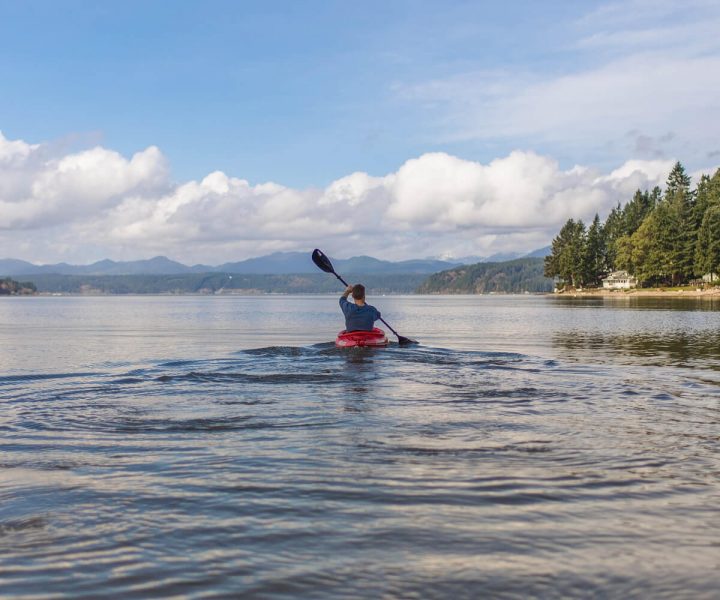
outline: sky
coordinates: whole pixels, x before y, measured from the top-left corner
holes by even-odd
[[[567,218],[589,219],[630,198],[635,189],[662,185],[674,161],[680,159],[691,174],[712,173],[720,163],[720,2],[705,0],[562,1],[289,1],[156,1],[0,0],[0,255],[42,263],[140,259],[162,254],[183,262],[216,264],[279,251],[308,251],[317,246],[337,257],[365,254],[393,260],[434,256],[448,258],[535,249],[547,245]]]

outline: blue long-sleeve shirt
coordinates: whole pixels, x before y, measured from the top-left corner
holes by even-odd
[[[374,326],[374,322],[381,318],[381,313],[373,306],[366,304],[359,306],[350,302],[344,296],[339,299],[340,307],[345,317],[346,327],[346,331],[356,331],[360,330],[367,331],[371,331]]]

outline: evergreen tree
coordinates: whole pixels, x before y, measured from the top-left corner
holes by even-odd
[[[682,227],[681,216],[676,204],[663,200],[647,220],[647,227],[643,230],[642,241],[647,252],[642,254],[648,264],[642,266],[644,272],[659,280],[665,284],[674,285],[679,282],[680,265],[680,239],[682,235]]]
[[[648,196],[648,209],[646,214],[649,214],[658,204],[662,198],[662,191],[659,186],[655,186]]]
[[[695,249],[694,274],[697,276],[701,276],[707,273],[704,257],[706,250],[707,242],[707,238],[701,240],[701,235],[707,236],[709,232],[707,230],[701,234],[704,219],[707,212],[713,206],[720,205],[720,168],[711,178],[706,175],[702,176],[697,188],[693,213],[693,222],[697,230]]]
[[[596,286],[600,285],[602,277],[607,273],[607,252],[603,228],[597,213],[587,231],[586,242],[584,248],[582,281],[583,285]]]
[[[699,182],[695,192],[695,201],[693,209],[693,220],[696,225],[696,228],[699,229],[706,210],[712,202],[712,179],[707,175],[703,174]]]
[[[615,244],[616,252],[616,263],[615,265],[618,270],[625,270],[632,274],[636,275],[637,267],[635,261],[635,242],[637,238],[634,233],[632,236],[628,235],[623,236],[617,240]]]
[[[558,235],[554,237],[551,243],[551,247],[550,254],[544,258],[544,276],[548,278],[554,278],[559,277],[560,273],[559,258],[562,252],[565,243],[563,235],[563,232],[568,225],[567,221]]]
[[[672,196],[679,192],[689,192],[691,181],[690,177],[686,173],[684,168],[678,160],[673,167],[668,177],[666,184],[666,197]]]
[[[706,211],[700,228],[698,234],[698,241],[696,251],[695,261],[697,270],[700,275],[712,273],[720,276],[720,203],[710,206]]]
[[[624,235],[624,227],[621,207],[619,202],[618,205],[612,209],[605,222],[604,227],[604,233],[606,248],[606,257],[607,263],[610,269],[616,268],[616,243],[618,239]]]
[[[627,255],[628,265],[640,283],[664,283],[668,276],[668,266],[663,262],[665,254],[659,232],[663,225],[664,210],[661,204],[656,210],[650,213],[633,235],[628,238],[627,245]]]
[[[693,277],[694,269],[694,260],[696,236],[696,231],[693,221],[693,212],[694,196],[690,190],[690,179],[680,162],[676,162],[668,178],[665,195],[660,206],[664,206],[667,210],[661,213],[661,229],[657,232],[660,236],[662,249],[662,261],[664,268],[668,270],[672,284],[676,285]]]
[[[569,219],[558,234],[553,240],[551,246],[551,254],[545,258],[544,267],[544,273],[546,277],[558,277],[563,284],[578,287],[582,284],[582,277],[584,269],[585,235],[585,227],[581,220],[576,222],[572,219]]]
[[[570,242],[566,247],[564,252],[561,256],[560,264],[561,270],[561,276],[575,288],[582,286],[584,282],[583,278],[586,235],[585,224],[579,219],[574,225],[570,232]]]
[[[625,205],[622,212],[622,235],[627,236],[631,235],[637,230],[649,211],[650,203],[650,195],[648,191],[643,192],[638,189],[635,194],[632,200]]]

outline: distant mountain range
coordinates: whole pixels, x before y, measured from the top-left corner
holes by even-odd
[[[317,273],[318,269],[312,261],[310,252],[283,252],[237,262],[229,262],[215,266],[199,264],[188,266],[161,256],[146,260],[128,261],[114,261],[107,259],[87,265],[74,265],[63,263],[44,265],[37,265],[17,259],[0,259],[0,276],[12,276],[46,274],[75,275],[173,275],[199,273],[213,273],[217,272],[249,275],[312,274]],[[360,256],[347,259],[331,259],[338,273],[386,274],[399,273],[406,274],[427,274],[455,267],[462,263],[430,259],[424,259],[394,262],[382,260],[367,256]]]
[[[215,266],[199,264],[188,266],[163,256],[158,256],[150,259],[133,261],[115,261],[107,259],[87,265],[74,265],[63,263],[40,265],[12,258],[0,259],[0,276],[15,276],[48,274],[73,275],[172,275],[215,272],[254,275],[311,274],[319,271],[312,262],[310,252],[278,252],[268,255],[236,262],[230,262]],[[408,260],[395,262],[377,259],[369,256],[359,256],[346,259],[331,259],[338,273],[379,274],[430,274],[467,264],[482,262],[500,262],[523,257],[546,256],[549,252],[549,246],[527,254],[511,253],[496,254],[488,257],[473,256],[455,260],[423,259]]]

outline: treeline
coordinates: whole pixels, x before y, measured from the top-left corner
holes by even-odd
[[[319,272],[315,274],[281,275],[246,275],[223,273],[210,273],[167,275],[76,275],[40,274],[28,276],[42,293],[95,294],[206,294],[225,293],[248,294],[281,293],[290,294],[341,293],[342,288],[336,279]],[[421,274],[389,274],[385,275],[353,275],[365,284],[370,295],[401,293],[412,293],[428,276]]]
[[[37,292],[36,286],[30,282],[18,282],[8,277],[0,280],[0,295],[30,295]]]
[[[543,274],[543,258],[524,258],[515,260],[496,263],[481,263],[458,267],[432,275],[418,288],[417,293],[426,294],[475,294],[498,293],[532,293],[547,292],[552,290],[552,279],[546,278]]]
[[[720,274],[720,169],[711,177],[704,174],[695,189],[691,189],[691,179],[678,161],[670,172],[664,192],[658,186],[651,190],[637,191],[632,199],[622,207],[619,203],[602,223],[597,213],[588,228],[581,220],[568,220],[553,241],[551,254],[545,258],[544,270],[545,276],[559,279],[559,287],[597,287],[608,273],[617,270],[625,270],[636,277],[641,286],[682,285],[710,273]]]

